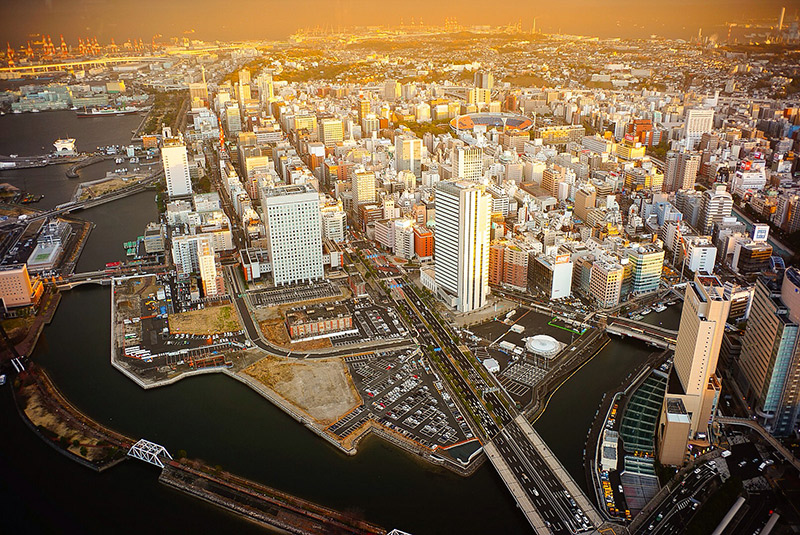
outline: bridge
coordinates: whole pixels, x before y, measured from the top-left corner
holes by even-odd
[[[70,290],[76,287],[87,284],[94,284],[106,286],[111,284],[112,278],[148,274],[152,274],[164,271],[166,269],[164,265],[149,265],[147,266],[120,266],[103,270],[92,271],[73,274],[66,278],[55,282],[56,288],[61,291]]]
[[[626,336],[640,340],[657,347],[664,349],[669,349],[674,350],[677,337],[677,331],[672,330],[642,322],[610,315],[607,319],[607,324],[606,328],[607,332],[621,336]]]
[[[50,72],[66,70],[82,70],[93,67],[105,67],[111,64],[119,63],[160,62],[168,61],[170,58],[162,57],[128,56],[121,56],[117,57],[107,57],[95,58],[77,61],[48,63],[33,65],[21,65],[10,67],[0,68],[0,73],[11,73],[23,75],[34,75],[46,72]]]
[[[800,460],[796,457],[779,441],[773,436],[762,426],[755,421],[743,418],[718,416],[714,419],[721,424],[730,425],[746,426],[756,431],[767,441],[790,463],[800,472]]]
[[[139,439],[130,449],[127,454],[130,457],[138,459],[163,469],[165,465],[162,459],[172,460],[172,457],[166,449],[162,446],[144,439]]]
[[[600,528],[604,521],[592,504],[524,416],[519,415],[488,443],[484,447],[484,451],[536,533],[575,534]]]

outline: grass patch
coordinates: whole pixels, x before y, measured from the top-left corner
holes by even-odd
[[[241,325],[232,304],[218,306],[209,306],[203,309],[174,314],[168,317],[170,333],[183,333],[201,335],[207,335],[240,330]]]

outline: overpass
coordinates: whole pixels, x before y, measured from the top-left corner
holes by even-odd
[[[110,285],[113,278],[124,277],[139,274],[150,274],[162,272],[166,269],[164,265],[150,265],[148,266],[120,266],[113,268],[73,274],[66,278],[55,282],[56,288],[61,291],[69,290],[82,285],[89,284]]]
[[[34,75],[46,72],[52,72],[66,70],[82,70],[93,67],[106,67],[112,64],[119,63],[160,62],[168,61],[170,58],[162,57],[128,56],[120,56],[118,57],[102,57],[76,61],[47,63],[32,65],[22,65],[11,67],[0,68],[0,73],[10,73],[22,75]]]
[[[800,472],[800,460],[796,457],[779,441],[773,436],[762,426],[755,421],[743,418],[718,416],[714,419],[721,424],[730,425],[746,426],[756,431],[767,441],[790,463]]]
[[[610,315],[607,319],[607,324],[606,328],[607,332],[624,337],[626,336],[640,340],[657,347],[674,350],[677,337],[677,331],[672,330],[642,322]]]

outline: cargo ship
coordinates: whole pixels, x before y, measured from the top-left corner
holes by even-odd
[[[113,116],[117,116],[135,114],[145,110],[144,108],[126,107],[121,107],[117,108],[109,107],[100,108],[96,107],[86,108],[80,111],[75,111],[78,118],[96,117]]]

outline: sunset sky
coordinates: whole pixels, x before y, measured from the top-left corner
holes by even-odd
[[[378,24],[383,25],[423,21],[430,24],[441,24],[446,16],[456,17],[461,24],[505,24],[522,19],[523,28],[530,30],[534,16],[541,31],[603,36],[645,37],[651,34],[680,38],[693,37],[701,26],[705,36],[720,30],[726,21],[742,22],[756,20],[776,24],[781,5],[787,7],[786,22],[794,21],[800,5],[797,1],[761,0],[757,2],[741,0],[665,0],[661,2],[578,0],[547,1],[531,0],[520,3],[492,4],[484,1],[468,0],[431,2],[419,0],[406,0],[402,2],[381,2],[361,0],[242,0],[230,2],[215,0],[29,0],[1,2],[0,10],[0,38],[20,45],[30,33],[48,33],[55,39],[61,33],[70,43],[79,37],[94,36],[105,42],[112,38],[120,42],[132,37],[148,41],[155,33],[173,37],[191,29],[199,39],[215,40],[284,38],[300,27]]]

